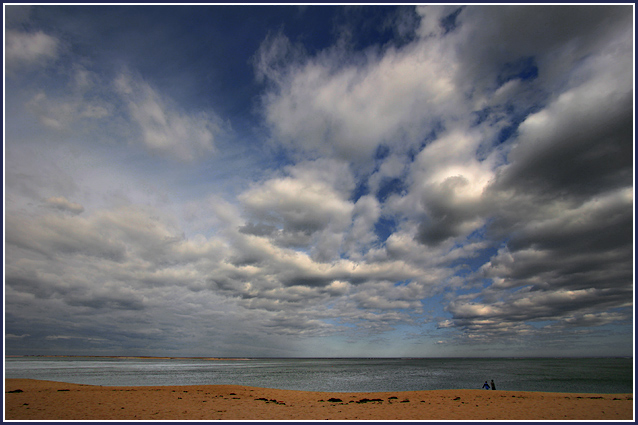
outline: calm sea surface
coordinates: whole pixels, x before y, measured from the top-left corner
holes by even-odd
[[[540,391],[590,393],[633,393],[634,359],[621,358],[499,359],[263,359],[238,360],[158,359],[71,358],[23,357],[5,359],[5,377],[40,379],[82,384],[116,386],[226,384],[297,390],[349,392],[427,390],[444,389],[479,389],[485,381],[495,380],[496,390]]]

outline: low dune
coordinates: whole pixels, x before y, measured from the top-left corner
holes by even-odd
[[[317,392],[271,389],[236,385],[146,386],[96,386],[27,379],[5,379],[5,420],[633,420],[633,394],[594,394],[477,390],[441,390],[377,392]]]

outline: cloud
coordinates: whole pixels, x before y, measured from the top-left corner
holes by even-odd
[[[238,199],[245,207],[249,215],[261,223],[259,228],[253,224],[243,228],[245,232],[265,229],[267,225],[281,246],[308,248],[313,245],[317,258],[326,259],[334,257],[340,251],[343,235],[350,225],[355,205],[347,198],[354,185],[352,175],[346,163],[328,160],[301,163],[289,168],[289,175],[268,180],[240,195]]]
[[[626,13],[630,10],[622,6],[602,10],[594,5],[573,8],[569,6],[556,6],[549,17],[544,9],[533,6],[510,5],[500,6],[466,6],[458,16],[456,29],[451,35],[465,42],[456,45],[459,63],[458,84],[468,81],[475,85],[474,96],[495,90],[498,79],[493,78],[501,73],[504,66],[526,58],[533,58],[539,71],[534,82],[545,96],[555,91],[561,92],[565,90],[565,77],[574,72],[574,66],[593,53],[598,54],[607,51],[616,51],[616,43],[625,44],[631,40],[629,32],[631,16]],[[511,99],[515,105],[517,99]]]
[[[84,131],[90,134],[97,132],[113,135],[113,130],[106,131],[100,125],[113,119],[117,106],[111,101],[102,76],[80,63],[69,64],[64,61],[55,67],[55,71],[61,75],[54,85],[50,82],[34,85],[37,89],[28,88],[23,90],[18,96],[19,101],[27,97],[25,105],[31,113],[35,115],[47,131],[55,130],[62,135],[67,135],[77,131]]]
[[[621,82],[630,80],[627,75],[621,78],[613,71],[604,76],[563,93],[545,109],[529,116],[520,126],[516,145],[509,155],[510,164],[499,178],[499,187],[520,187],[550,194],[589,197],[602,191],[630,185],[632,181],[632,147],[627,141],[632,135],[633,128],[632,107],[632,94]]]
[[[9,72],[17,72],[21,69],[28,69],[39,68],[56,59],[58,56],[60,48],[60,41],[56,38],[41,31],[29,32],[25,32],[13,30],[7,30],[5,33],[5,66]]]
[[[20,339],[25,338],[31,336],[28,334],[17,335],[11,334],[5,334],[5,338],[14,339]]]
[[[333,49],[311,58],[298,59],[282,70],[280,57],[286,57],[290,53],[260,54],[259,71],[275,86],[263,96],[265,119],[277,140],[294,150],[316,155],[333,155],[340,158],[358,161],[371,158],[379,145],[388,144],[406,149],[420,143],[423,136],[442,119],[454,114],[455,108],[461,107],[461,98],[453,83],[456,64],[434,43],[412,43],[400,49],[389,46],[380,54],[360,54]],[[292,44],[282,34],[273,40],[268,40],[261,46],[261,52],[289,52]],[[295,51],[293,57],[297,58],[301,55]]]
[[[113,77],[81,57],[76,57],[74,61],[61,61],[55,68],[60,77],[53,84],[42,77],[37,79],[41,83],[33,85],[38,89],[27,88],[18,94],[18,101],[28,97],[25,105],[48,130],[53,129],[64,135],[82,132],[93,140],[108,144],[119,143],[124,139],[132,147],[143,146],[149,153],[188,163],[206,157],[217,151],[216,144],[220,137],[225,136],[230,132],[230,126],[210,110],[189,110],[178,104],[169,96],[134,72],[124,71]],[[39,59],[54,57],[56,49],[43,47],[43,52],[33,56],[32,63]],[[26,37],[16,33],[9,40],[20,39]],[[17,57],[14,62],[23,63]],[[46,38],[43,34],[38,40]],[[38,45],[46,44],[41,40]]]
[[[115,81],[116,91],[125,103],[128,109],[132,122],[138,126],[141,132],[141,142],[151,152],[184,161],[190,161],[215,151],[215,136],[222,131],[218,118],[206,113],[190,114],[182,111],[167,98],[154,89],[146,82],[140,78],[131,76],[130,73],[122,73]]]
[[[190,306],[208,302],[213,295],[190,299],[189,294],[201,293],[201,285],[211,267],[206,265],[219,255],[217,242],[198,239],[192,241],[184,240],[168,219],[156,210],[133,207],[86,213],[81,216],[49,212],[40,216],[11,216],[8,220],[8,228],[15,229],[7,234],[6,244],[9,249],[6,271],[6,291],[12,302],[7,305],[7,322],[12,328],[21,329],[47,317],[55,318],[41,329],[55,335],[68,335],[74,338],[82,338],[103,336],[104,344],[125,346],[133,340],[142,347],[163,332],[152,328],[162,322],[170,323],[167,312],[183,310],[191,315]],[[84,318],[82,327],[68,327],[64,324],[67,317]],[[171,324],[176,335],[178,324]],[[31,305],[35,309],[25,309],[24,305]],[[112,327],[106,328],[104,323],[111,323]],[[36,339],[42,336],[31,334]]]
[[[477,159],[476,154],[481,140],[480,135],[465,131],[458,130],[442,136],[425,147],[419,154],[411,168],[413,184],[409,196],[419,198],[412,203],[418,203],[425,216],[419,225],[417,239],[424,244],[436,245],[450,238],[465,236],[484,225],[488,212],[482,194],[494,176],[494,170],[499,166],[497,153],[481,161]]]
[[[108,258],[114,261],[123,261],[125,254],[125,247],[119,240],[100,237],[100,233],[94,232],[95,227],[92,222],[78,217],[74,218],[55,215],[45,216],[36,220],[13,215],[7,218],[8,230],[6,237],[7,243],[18,247],[35,251],[48,256],[56,256],[60,254],[78,254],[102,258]]]
[[[542,205],[527,212],[539,214],[523,223],[523,216],[511,224],[516,226],[505,246],[476,272],[474,278],[480,281],[487,279],[492,283],[479,292],[458,297],[446,307],[453,317],[450,323],[470,334],[482,335],[482,338],[497,337],[507,329],[508,334],[520,336],[530,331],[529,327],[519,327],[525,322],[555,322],[551,327],[590,323],[597,326],[627,319],[632,305],[632,239],[627,230],[632,228],[633,212],[633,189],[627,188],[594,198],[573,208],[563,203],[559,205]],[[592,320],[601,312],[607,312],[606,320]]]
[[[571,326],[602,326],[613,322],[626,321],[629,316],[631,289],[619,290],[587,288],[575,290],[560,289],[548,291],[537,291],[526,289],[514,292],[498,301],[485,303],[459,299],[450,303],[448,309],[453,315],[453,319],[446,327],[454,326],[463,330],[468,337],[491,341],[504,337],[519,339],[531,333],[539,333],[537,329],[529,324],[552,322],[556,323],[546,328],[551,330]],[[624,308],[624,312],[606,313],[599,317],[600,308],[609,309]]]
[[[188,87],[202,85],[202,93],[179,94],[183,78],[153,64],[153,52],[141,59],[111,51],[84,57],[73,32],[37,38],[39,25],[32,21],[29,34],[12,29],[7,38],[31,46],[31,60],[12,52],[14,63],[34,70],[56,64],[46,79],[37,73],[30,84],[8,75],[12,120],[7,119],[6,329],[20,348],[43,342],[52,351],[89,343],[94,350],[230,355],[312,355],[319,345],[338,356],[383,337],[393,344],[420,335],[405,351],[418,356],[430,341],[449,354],[466,353],[467,344],[557,344],[565,339],[601,344],[601,332],[611,328],[624,335],[631,318],[633,286],[633,127],[632,20],[625,7],[545,7],[493,6],[428,6],[402,9],[367,23],[364,37],[354,24],[359,8],[332,17],[334,40],[313,44],[289,22],[261,40],[252,37],[251,82],[234,75],[233,85],[255,94],[253,109],[239,114],[216,114],[236,108],[236,101],[204,90],[205,82],[193,79]],[[186,75],[221,75],[212,55],[206,70],[188,62]],[[100,64],[103,56],[120,58],[115,66]],[[243,126],[241,137],[231,129],[230,118]],[[42,51],[48,40],[56,49]]]
[[[423,38],[434,37],[439,37],[443,35],[448,31],[453,30],[455,18],[462,8],[455,6],[426,5],[428,6],[420,6],[416,7],[416,12],[420,19],[420,23],[416,31],[419,37]]]
[[[537,79],[551,77],[554,65],[536,56],[538,76],[529,72],[531,65],[502,58],[504,68],[484,73],[506,78],[500,87],[476,84],[475,89],[494,90],[487,113],[489,118],[471,126],[459,121],[455,129],[439,132],[407,166],[411,182],[405,194],[391,196],[383,209],[419,222],[415,232],[403,225],[406,236],[400,240],[398,231],[387,240],[387,252],[407,259],[410,234],[420,243],[438,249],[467,243],[465,238],[483,230],[496,241],[505,237],[504,247],[467,281],[467,286],[475,282],[486,289],[454,298],[446,308],[453,319],[440,321],[442,328],[462,330],[465,337],[484,342],[506,337],[517,337],[540,333],[530,322],[555,322],[547,330],[556,328],[565,315],[571,315],[568,322],[582,324],[597,311],[620,308],[622,312],[608,315],[608,321],[591,319],[591,324],[626,320],[630,304],[632,274],[630,265],[632,208],[631,79],[629,75],[629,45],[621,41],[623,30],[602,25],[601,36],[610,47],[606,50],[600,41],[587,37],[579,48],[583,57],[574,53],[571,72],[562,73],[563,91],[541,106],[542,97],[532,98],[534,111],[523,119],[508,143],[486,145],[489,140],[496,140],[508,119],[497,105],[507,103]],[[458,14],[459,26],[445,36],[436,18],[430,22],[427,38],[458,42],[473,27],[464,20],[478,11],[468,7]],[[530,45],[527,54],[547,52],[546,47]],[[583,54],[592,44],[596,45],[596,54]],[[517,16],[520,10],[506,9]],[[508,72],[514,79],[502,77]]]
[[[71,202],[63,197],[51,197],[45,200],[46,204],[52,208],[57,209],[64,212],[69,212],[73,214],[79,214],[84,211],[84,207],[80,204]]]

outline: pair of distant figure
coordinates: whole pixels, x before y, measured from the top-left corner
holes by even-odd
[[[490,383],[489,385],[487,381],[484,382],[483,388],[487,390],[490,390]],[[493,380],[491,380],[491,389],[494,390],[495,390],[495,385]]]

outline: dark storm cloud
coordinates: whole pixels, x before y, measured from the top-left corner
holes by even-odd
[[[509,329],[517,324],[538,321],[554,321],[574,324],[587,323],[584,318],[607,312],[609,321],[627,319],[631,312],[633,294],[632,199],[630,188],[618,193],[611,193],[573,209],[566,207],[555,211],[556,217],[547,216],[543,219],[532,218],[525,224],[517,221],[518,229],[510,229],[510,237],[502,249],[475,275],[476,280],[488,279],[493,283],[478,293],[459,297],[448,305],[448,311],[452,313],[454,325],[471,333],[484,334],[497,325]]]
[[[608,253],[612,256],[607,256],[606,261],[610,261],[621,252],[627,252],[632,246],[633,235],[628,230],[632,229],[633,217],[632,206],[627,196],[620,194],[609,199],[593,200],[568,215],[551,219],[546,223],[525,227],[513,233],[507,244],[508,248],[513,251],[530,249],[560,253],[562,258],[580,255],[589,255],[593,256]],[[622,262],[627,258],[619,257]]]
[[[524,333],[520,333],[518,329],[530,329],[529,323],[540,322],[557,322],[563,326],[569,325],[577,326],[588,321],[593,324],[597,322],[601,325],[628,319],[631,315],[631,304],[632,287],[623,289],[599,289],[592,288],[570,291],[564,290],[538,291],[522,290],[493,302],[468,302],[464,300],[452,301],[447,308],[453,315],[452,324],[470,335],[488,339],[498,337],[500,333],[510,333],[512,337],[525,337]],[[608,312],[602,313],[607,319],[593,320],[600,312],[608,309],[621,309],[616,313]]]
[[[539,124],[528,121],[530,126],[540,125],[545,128],[528,135],[524,123],[520,140],[509,155],[510,165],[499,178],[493,189],[506,191],[510,189],[535,193],[539,196],[552,197],[587,198],[609,190],[630,186],[633,180],[633,113],[631,92],[621,93],[602,93],[596,98],[585,95],[580,98],[558,100],[556,108],[550,108],[546,114],[555,113],[559,117],[547,120],[538,115]]]
[[[459,201],[452,195],[457,188],[462,188],[470,183],[464,176],[452,176],[436,187],[430,187],[424,190],[422,202],[427,216],[419,225],[416,239],[423,244],[435,246],[446,240],[463,235],[466,231],[463,226],[469,222],[475,221],[484,214],[482,202],[478,202],[474,199],[467,201]]]
[[[606,8],[595,5],[585,5],[574,8],[570,6],[560,5],[545,7],[537,5],[519,5],[495,6],[464,7],[457,18],[459,23],[457,31],[464,34],[465,43],[458,45],[458,58],[465,66],[460,67],[461,75],[476,83],[478,88],[493,87],[499,80],[495,77],[500,75],[514,64],[532,57],[538,68],[538,77],[534,83],[550,84],[539,89],[549,90],[558,89],[565,84],[565,76],[573,70],[573,65],[589,56],[592,52],[604,49],[617,37],[623,36],[632,20],[631,7],[622,5]]]
[[[549,24],[540,20],[539,8],[499,8],[497,13],[509,16],[478,36],[477,42],[488,41],[492,30],[502,38],[501,50],[480,50],[493,57],[484,64],[505,64],[499,71],[498,85],[514,79],[543,90],[560,86],[565,90],[558,96],[548,93],[543,107],[543,96],[535,98],[534,111],[523,119],[505,144],[506,160],[477,199],[470,203],[454,202],[454,195],[465,182],[461,176],[448,178],[437,192],[435,185],[425,186],[422,201],[427,218],[420,223],[417,239],[427,245],[436,245],[446,240],[468,234],[460,226],[478,217],[484,217],[487,234],[504,247],[472,277],[485,289],[477,293],[457,296],[446,308],[452,315],[451,321],[441,323],[446,327],[456,327],[473,339],[487,342],[506,335],[517,338],[542,332],[528,323],[555,322],[548,329],[588,323],[602,325],[626,320],[631,314],[633,287],[633,194],[633,109],[628,57],[619,53],[628,47],[627,32],[611,23],[625,20],[621,7],[598,14],[599,9],[586,7],[566,16],[567,8],[557,8],[549,21],[562,16],[566,23],[538,37],[521,40],[532,28]],[[487,12],[489,8],[467,8],[458,16],[462,19]],[[517,60],[510,51],[515,45],[520,67],[513,66]],[[471,31],[472,25],[468,22],[458,31]],[[473,60],[471,52],[461,60]]]
[[[277,232],[277,227],[273,225],[269,225],[261,223],[257,224],[250,222],[238,229],[242,233],[258,236],[267,236],[272,235],[276,230]]]

